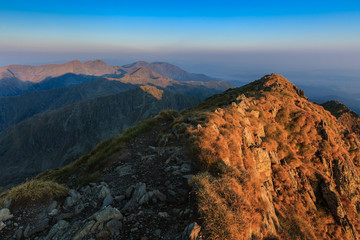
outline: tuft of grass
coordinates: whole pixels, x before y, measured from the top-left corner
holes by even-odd
[[[45,203],[51,201],[51,199],[65,197],[68,193],[68,188],[62,185],[52,181],[32,180],[20,185],[13,188],[8,191],[4,192],[0,198],[0,203],[4,203],[5,199],[11,200],[11,207],[24,207],[32,204]]]

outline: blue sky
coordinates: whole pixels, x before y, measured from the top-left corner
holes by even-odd
[[[360,0],[326,1],[261,1],[232,1],[228,0],[216,1],[212,0],[154,1],[95,1],[91,0],[83,1],[58,0],[48,1],[2,0],[0,4],[0,66],[11,64],[39,64],[63,62],[75,59],[85,60],[94,59],[102,59],[112,64],[123,64],[138,60],[157,61],[169,61],[194,72],[203,72],[227,79],[245,80],[267,72],[275,72],[287,74],[301,80],[302,75],[292,73],[307,72],[302,76],[310,82],[315,80],[319,83],[328,79],[326,77],[330,72],[340,80],[332,80],[334,86],[338,86],[340,81],[348,81],[350,87],[354,81],[360,82],[358,78],[360,62]]]
[[[3,0],[0,6],[0,30],[2,36],[0,40],[0,50],[45,51],[99,51],[130,50],[147,51],[196,49],[219,50],[259,50],[278,49],[282,50],[317,49],[360,49],[360,1],[231,1],[227,0],[217,1],[96,1],[89,0],[85,1],[43,1]]]

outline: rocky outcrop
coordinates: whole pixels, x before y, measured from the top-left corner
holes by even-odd
[[[352,238],[353,239],[358,239],[357,234],[353,226],[348,217],[339,197],[332,184],[330,183],[323,182],[321,185],[321,189],[322,195],[328,205],[329,208],[336,220],[345,230]]]

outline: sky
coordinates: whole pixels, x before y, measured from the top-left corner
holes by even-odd
[[[89,0],[85,1],[55,0],[50,1],[0,0],[0,66],[11,64],[33,64],[59,63],[76,59],[83,60],[102,59],[111,64],[121,65],[139,60],[154,61],[167,61],[178,65],[189,71],[206,73],[227,80],[246,82],[269,72],[281,73],[297,82],[304,84],[323,85],[337,89],[342,87],[345,92],[360,93],[360,6],[360,0],[278,1],[191,0],[128,1]],[[354,90],[355,83],[359,89]]]

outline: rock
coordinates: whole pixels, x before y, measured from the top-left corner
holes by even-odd
[[[60,220],[67,219],[71,219],[74,215],[74,213],[72,212],[68,212],[70,213],[63,213],[59,215],[57,219]]]
[[[121,202],[124,200],[125,200],[126,196],[125,198],[125,195],[119,195],[121,196],[116,196],[115,199],[115,201],[120,203]]]
[[[110,233],[108,231],[104,230],[100,231],[96,236],[96,239],[103,239],[105,240],[110,239]]]
[[[112,194],[108,194],[103,201],[102,208],[103,208],[111,204],[114,200],[112,196],[110,195]]]
[[[136,188],[135,189],[130,200],[128,201],[122,210],[123,211],[127,210],[127,209],[136,207],[140,202],[143,204],[147,201],[149,200],[148,196],[143,196],[147,194],[146,189],[146,184],[144,183],[139,183],[132,187]],[[128,190],[127,191],[128,193]]]
[[[102,199],[106,198],[106,196],[111,195],[111,191],[110,190],[107,186],[101,185],[101,188],[99,194],[99,198]]]
[[[269,155],[271,162],[271,164],[275,164],[279,165],[280,164],[280,160],[279,159],[276,151],[271,151],[270,150]]]
[[[22,238],[23,234],[23,228],[18,228],[15,232],[15,238],[18,240],[20,240]]]
[[[148,202],[150,198],[149,195],[149,193],[145,193],[140,199],[138,202],[140,206],[141,205],[142,205]]]
[[[160,212],[158,213],[159,217],[164,218],[166,218],[170,217],[168,213],[166,212]]]
[[[81,204],[76,205],[74,211],[75,215],[76,215],[82,212],[85,208],[85,207],[83,203],[79,203]]]
[[[5,208],[10,208],[11,203],[11,199],[10,198],[6,198],[4,201],[3,206]]]
[[[24,237],[27,238],[37,233],[44,231],[49,225],[49,218],[41,214],[35,218],[30,224],[28,224],[24,231]]]
[[[255,110],[253,110],[249,113],[256,118],[259,118],[260,112]]]
[[[90,220],[92,221],[87,222],[83,228],[75,234],[74,238],[72,239],[74,240],[78,240],[83,238],[89,234],[91,229],[95,223],[95,221],[94,220]]]
[[[0,223],[0,231],[4,228],[6,227],[5,222],[4,224],[1,220]]]
[[[53,209],[52,211],[48,213],[49,216],[53,216],[57,215],[59,211],[57,210],[59,209]]]
[[[27,238],[30,236],[30,232],[31,228],[29,224],[28,224],[25,229],[23,235],[24,233],[24,237]]]
[[[88,195],[91,193],[91,188],[88,184],[87,186],[81,188],[80,191],[85,194]]]
[[[200,239],[199,236],[200,230],[201,232],[201,227],[195,222],[193,223],[192,223],[186,227],[182,234],[181,240],[196,240]]]
[[[162,230],[159,229],[155,230],[154,234],[157,236],[160,236],[161,235],[161,231]]]
[[[236,99],[236,103],[238,103],[238,106],[242,108],[243,109],[248,109],[250,104],[250,103],[247,98],[244,94],[239,95]]]
[[[192,171],[191,170],[191,166],[192,165],[188,164],[185,163],[181,165],[181,167],[180,171],[184,173]]]
[[[182,175],[181,171],[179,170],[175,170],[172,174],[172,175],[177,176],[178,175]]]
[[[119,166],[114,170],[118,172],[119,176],[120,177],[133,174],[134,172],[133,168],[132,170],[132,165],[130,164],[126,164]]]
[[[183,175],[182,177],[186,179],[189,179],[193,177],[193,175],[189,174],[191,175]]]
[[[125,194],[126,196],[126,198],[130,198],[132,195],[135,189],[135,186],[131,186],[129,187],[128,187]]]
[[[114,219],[110,220],[107,224],[106,222],[105,228],[113,235],[117,235],[116,236],[120,235],[120,231],[122,228],[122,224],[119,220]]]
[[[94,232],[98,230],[99,231],[105,230],[104,229],[104,223],[102,222],[98,222],[96,223],[95,223],[91,230],[91,232]]]
[[[250,131],[246,126],[243,131],[244,142],[247,147],[249,147],[253,145],[254,145],[254,140],[252,135]]]
[[[115,219],[120,220],[124,217],[123,216],[119,210],[110,206],[109,206],[102,210],[97,212],[89,219],[93,219],[97,221],[98,222],[105,222],[111,219]]]
[[[156,198],[161,201],[166,201],[166,195],[162,193],[158,190],[154,190],[153,193]]]
[[[7,208],[4,208],[0,210],[0,222],[3,221],[5,221],[12,218],[14,216],[9,212],[11,211]]]
[[[357,236],[354,226],[353,226],[348,217],[341,201],[335,189],[335,188],[331,182],[325,182],[325,180],[323,180],[323,181],[320,185],[321,190],[323,198],[324,198],[330,210],[330,211],[336,220],[345,230],[348,233],[354,238],[352,239],[358,239]]]
[[[69,223],[67,221],[61,220],[57,222],[50,230],[48,234],[45,238],[45,240],[52,239],[53,239],[54,236],[59,232],[67,228],[68,226],[69,228]]]
[[[74,202],[70,196],[68,196],[65,201],[65,205],[64,203],[65,208],[69,208],[73,206],[74,204]]]
[[[264,174],[265,176],[264,182],[268,182],[270,190],[271,189],[273,189],[273,185],[271,176],[272,172],[271,165],[271,161],[268,153],[266,149],[258,148],[253,148],[252,151],[254,155],[256,164],[256,168],[257,170],[260,174]]]
[[[53,201],[47,208],[47,212],[49,213],[53,211],[55,208],[56,210],[57,204],[58,206],[57,202],[58,201]]]
[[[81,194],[75,190],[74,189],[70,189],[69,191],[69,195],[72,199],[74,203],[78,202],[81,198]]]

